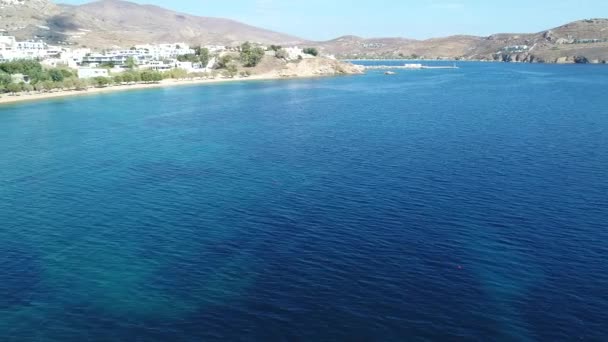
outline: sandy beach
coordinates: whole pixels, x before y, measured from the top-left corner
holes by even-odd
[[[286,79],[287,77],[272,75],[256,75],[244,78],[226,78],[204,79],[190,79],[176,80],[170,79],[155,83],[139,83],[135,84],[111,86],[100,88],[89,88],[86,90],[62,90],[51,92],[41,93],[35,92],[29,93],[20,93],[17,95],[4,94],[0,95],[0,105],[31,101],[38,101],[56,98],[91,95],[104,93],[124,91],[154,88],[179,86],[203,84],[249,81],[260,80],[271,80]]]

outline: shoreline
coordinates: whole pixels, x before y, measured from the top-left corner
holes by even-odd
[[[302,79],[311,78],[333,76],[335,75],[301,76],[295,76],[287,77],[275,75],[254,75],[246,78],[226,78],[204,79],[183,79],[179,80],[169,79],[161,81],[157,83],[141,83],[126,85],[119,85],[100,88],[95,87],[84,90],[62,90],[54,92],[42,93],[32,93],[28,94],[22,93],[19,95],[9,95],[5,94],[0,97],[0,108],[5,105],[27,102],[33,102],[42,101],[50,99],[92,95],[115,92],[135,90],[161,88],[168,87],[194,85],[212,84],[236,82],[249,81]]]

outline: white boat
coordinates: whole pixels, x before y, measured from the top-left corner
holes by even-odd
[[[421,69],[425,67],[421,64],[417,63],[407,63],[409,64],[404,64],[404,66],[403,67],[407,69]]]

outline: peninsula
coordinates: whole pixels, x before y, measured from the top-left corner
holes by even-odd
[[[0,104],[103,92],[193,84],[251,80],[262,80],[356,74],[363,73],[364,67],[336,60],[330,56],[323,56],[314,48],[283,47],[275,45],[267,46],[247,42],[234,48],[219,46],[191,47],[185,43],[137,45],[129,49],[107,50],[101,53],[94,53],[89,49],[73,49],[51,46],[43,42],[29,41],[19,42],[13,37],[0,37],[0,51],[6,59],[0,63]]]

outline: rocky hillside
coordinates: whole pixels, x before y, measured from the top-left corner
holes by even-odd
[[[456,36],[423,40],[411,40],[399,38],[365,39],[349,36],[322,43],[320,44],[326,52],[335,54],[341,57],[352,58],[431,58],[489,60],[511,62],[581,63],[608,63],[608,19],[590,19],[575,22],[542,32],[531,34],[497,34],[486,37],[464,36]]]
[[[299,38],[251,26],[228,19],[195,16],[176,12],[150,5],[142,5],[120,0],[103,0],[89,3],[78,6],[56,5],[47,0],[0,0],[2,5],[1,22],[4,29],[22,39],[38,36],[50,42],[80,45],[96,48],[102,48],[112,46],[130,46],[137,43],[168,42],[184,41],[193,44],[213,44],[228,45],[244,41],[264,43],[280,43],[287,44],[300,42]]]
[[[354,36],[345,36],[329,41],[320,43],[321,48],[328,53],[342,57],[353,58],[367,57],[372,58],[389,58],[417,56],[459,56],[464,54],[472,46],[483,40],[479,37],[463,36],[458,36],[432,39],[423,41],[403,38],[378,38],[366,39]]]
[[[0,30],[7,31],[11,33],[23,30],[33,30],[38,29],[42,26],[46,25],[46,19],[50,16],[57,15],[61,11],[59,7],[50,1],[44,0],[0,0]]]

